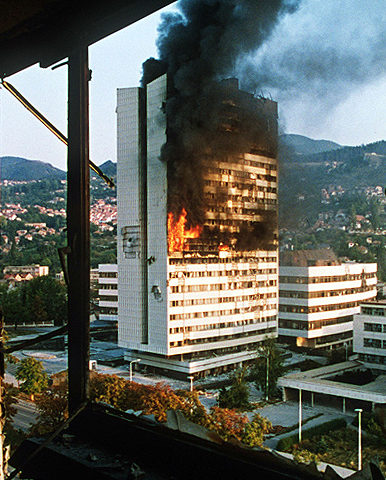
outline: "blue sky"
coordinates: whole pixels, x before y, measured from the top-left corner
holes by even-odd
[[[356,145],[386,139],[386,67],[385,62],[386,40],[386,10],[384,0],[303,0],[296,12],[281,21],[264,47],[247,61],[258,78],[261,71],[268,72],[273,76],[262,86],[261,91],[279,101],[280,122],[286,132],[302,134],[317,139],[329,139],[345,145]],[[90,67],[93,72],[90,88],[90,147],[92,160],[99,165],[108,159],[116,161],[116,126],[115,109],[117,88],[139,85],[142,62],[150,56],[158,56],[155,44],[160,16],[159,12],[117,33],[90,47]],[[10,155],[45,161],[65,170],[67,148],[49,132],[7,92],[3,88],[0,92],[0,156]],[[42,69],[36,65],[7,79],[61,130],[66,134],[67,102],[67,66],[56,70]]]

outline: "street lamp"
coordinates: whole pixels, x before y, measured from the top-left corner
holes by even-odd
[[[129,364],[129,381],[132,382],[133,374],[132,370],[132,366],[134,363],[138,363],[142,360],[140,359],[135,359],[137,360],[130,361]]]
[[[362,448],[361,429],[361,415],[363,410],[359,408],[354,410],[357,412],[358,412],[358,470],[359,472],[362,468]]]
[[[269,392],[268,394],[269,386],[269,351],[264,350],[263,348],[259,348],[258,351],[258,352],[261,356],[265,357],[267,362],[266,369],[266,400],[268,403],[269,397]]]
[[[190,376],[186,377],[190,380],[190,392],[193,392],[193,384],[194,376]]]
[[[299,389],[299,444],[301,443],[302,439],[302,391],[303,390]]]

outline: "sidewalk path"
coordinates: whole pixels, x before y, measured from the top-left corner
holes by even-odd
[[[319,413],[323,414],[318,417],[310,420],[301,426],[303,432],[310,428],[338,418],[344,418],[348,424],[352,421],[353,416],[349,414],[345,414],[328,407],[312,407],[307,405],[303,405],[302,420],[304,422],[309,418]],[[267,411],[270,407],[265,407],[259,411],[260,414],[267,417],[274,425],[291,426],[297,424],[299,420],[298,415],[298,403],[288,402],[281,405],[276,405],[276,410],[271,412]],[[264,446],[275,449],[280,439],[292,435],[297,435],[300,429],[295,429],[268,439],[264,442]],[[276,420],[283,419],[284,414],[287,414],[288,421],[281,423]]]
[[[18,399],[15,405],[17,412],[13,418],[13,426],[17,429],[19,429],[25,432],[29,430],[30,426],[36,422],[38,415],[36,407],[34,403],[23,399]]]

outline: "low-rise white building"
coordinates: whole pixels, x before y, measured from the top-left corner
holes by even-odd
[[[326,256],[324,251],[314,251],[293,252],[292,259],[288,256],[281,261],[279,272],[279,338],[283,342],[301,347],[312,348],[334,348],[352,343],[353,331],[353,315],[359,313],[361,303],[372,299],[376,297],[377,267],[375,263],[362,264],[356,263],[339,263],[330,250]]]
[[[49,274],[49,266],[44,266],[37,264],[32,265],[12,266],[5,266],[3,270],[4,276],[10,274],[30,274],[34,277],[45,276]]]
[[[98,269],[99,275],[98,279],[99,311],[99,320],[118,321],[118,268],[117,264],[99,264]]]
[[[20,282],[28,281],[41,276],[47,276],[49,273],[49,266],[42,266],[38,264],[33,265],[11,266],[5,266],[3,270],[3,275],[5,281],[12,285],[16,284]]]
[[[354,315],[354,325],[353,348],[354,352],[359,354],[359,360],[363,362],[368,368],[379,370],[386,371],[386,300],[379,300],[381,301],[368,302],[362,303],[360,314]]]

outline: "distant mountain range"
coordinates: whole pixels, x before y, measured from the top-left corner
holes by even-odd
[[[284,134],[280,136],[280,140],[286,144],[287,146],[291,147],[294,153],[301,155],[307,155],[319,153],[338,149],[343,147],[342,146],[334,142],[326,140],[316,140],[309,138],[305,136],[294,134]]]
[[[299,194],[313,191],[317,192],[329,185],[333,184],[352,189],[359,186],[386,185],[386,171],[385,167],[386,153],[386,140],[356,147],[347,146],[343,147],[336,143],[326,140],[314,140],[304,136],[292,134],[280,135],[279,164],[281,169],[280,178],[280,195],[282,200],[288,195],[292,198],[294,194]],[[17,157],[6,156],[1,158],[1,179],[25,181],[52,178],[66,179],[66,172],[44,162]],[[111,177],[116,177],[117,164],[108,160],[99,166],[105,174]]]
[[[57,179],[66,179],[66,172],[51,165],[51,164],[36,160],[30,160],[20,157],[6,156],[0,158],[1,163],[0,168],[0,180],[26,181],[39,180],[54,178]],[[116,164],[110,160],[108,160],[99,166],[103,172],[110,177],[116,175]]]
[[[280,142],[279,163],[282,167],[286,165],[295,171],[298,168],[304,169],[308,167],[313,169],[320,168],[321,170],[318,175],[318,180],[323,183],[327,180],[327,176],[330,175],[328,179],[329,183],[344,180],[337,178],[343,174],[343,173],[354,177],[348,181],[356,184],[359,182],[371,185],[374,181],[379,183],[384,179],[386,170],[384,169],[386,157],[386,141],[381,141],[355,147],[351,146],[347,146],[338,148],[331,148],[325,151],[314,153],[306,153],[307,148],[307,141],[303,145],[302,151],[300,154],[300,147],[296,150],[291,144],[291,140],[287,142],[287,136],[280,136]],[[379,177],[374,177],[373,173],[379,166],[383,170],[383,174]],[[364,175],[358,178],[359,169],[365,168]],[[312,144],[309,144],[313,150]]]
[[[100,165],[99,168],[107,175],[111,177],[115,177],[117,172],[117,164],[111,161],[112,160],[107,160],[107,161]]]
[[[20,157],[4,156],[6,157],[1,157],[1,180],[26,181],[48,179],[48,178],[65,179],[67,173],[49,164],[38,160],[30,160]]]
[[[23,181],[40,180],[48,178],[66,179],[66,172],[55,167],[48,163],[37,160],[30,160],[20,157],[5,156],[1,158],[1,179],[6,180]],[[326,140],[315,140],[301,135],[291,134],[286,134],[280,136],[280,141],[284,144],[296,155],[310,155],[342,148],[339,144]],[[114,162],[108,160],[99,166],[104,173],[111,177],[116,177],[117,166]]]

